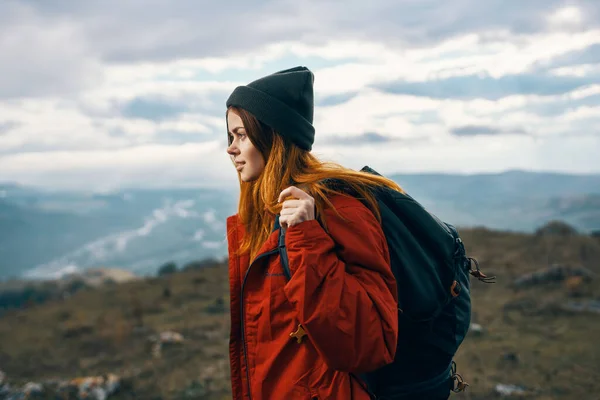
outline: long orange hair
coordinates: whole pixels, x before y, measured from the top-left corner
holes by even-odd
[[[368,206],[380,221],[379,211],[375,197],[370,193],[369,188],[376,186],[385,186],[402,192],[401,187],[393,181],[384,177],[349,169],[332,162],[322,162],[309,152],[297,146],[260,121],[247,111],[236,107],[229,107],[226,113],[233,112],[240,116],[248,137],[263,157],[265,161],[265,168],[256,181],[247,182],[240,181],[240,195],[238,207],[238,215],[246,231],[239,250],[240,254],[250,252],[250,260],[254,259],[258,251],[270,234],[277,214],[281,212],[282,204],[277,202],[280,192],[291,185],[297,186],[308,193],[315,199],[316,215],[326,229],[326,221],[320,218],[327,207],[333,207],[328,197],[337,192],[321,181],[328,179],[338,179],[344,181],[347,186],[358,194],[361,200],[365,200]]]

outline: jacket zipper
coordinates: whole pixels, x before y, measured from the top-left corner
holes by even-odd
[[[241,336],[243,344],[244,358],[246,369],[247,386],[249,399],[252,400],[251,389],[249,374],[249,369],[247,357],[247,346],[245,338],[245,318],[244,295],[244,289],[247,277],[252,266],[260,259],[264,257],[278,253],[278,247],[276,249],[263,253],[256,257],[252,263],[249,266],[246,272],[242,283],[241,292],[241,298],[240,302],[241,306]]]

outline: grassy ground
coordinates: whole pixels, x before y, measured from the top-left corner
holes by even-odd
[[[230,399],[228,356],[227,352],[229,332],[227,266],[219,265],[195,271],[180,272],[170,276],[84,290],[67,299],[6,313],[0,320],[0,367],[13,385],[58,378],[63,379],[113,373],[125,378],[125,390],[114,399]],[[452,397],[459,399],[497,399],[493,389],[499,383],[519,385],[528,390],[521,398],[544,399],[600,399],[600,348],[594,332],[600,332],[600,314],[562,312],[559,306],[566,302],[600,298],[600,278],[567,287],[563,282],[516,290],[510,285],[517,276],[557,263],[583,266],[600,274],[600,239],[583,236],[538,236],[473,229],[461,232],[469,254],[477,258],[486,274],[497,276],[497,284],[486,284],[473,280],[473,321],[485,328],[482,334],[470,333],[456,357],[459,372],[470,385],[466,392]],[[153,355],[150,336],[167,330],[179,331],[185,338],[184,343],[163,348],[159,358]],[[171,295],[164,294],[167,287]]]

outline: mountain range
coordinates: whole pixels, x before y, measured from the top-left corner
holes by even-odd
[[[90,267],[117,267],[142,275],[155,273],[159,266],[169,261],[181,265],[196,260],[211,258],[219,259],[226,256],[225,219],[236,211],[238,191],[199,188],[177,189],[123,189],[110,193],[98,193],[53,191],[7,183],[0,185],[0,280],[14,277],[37,278],[51,278]],[[483,226],[492,229],[531,232],[550,221],[562,220],[585,234],[600,229],[600,174],[579,175],[517,171],[508,171],[503,173],[466,175],[452,174],[397,174],[389,176],[427,209],[442,219],[459,227]]]

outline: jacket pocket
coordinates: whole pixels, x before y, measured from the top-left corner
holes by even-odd
[[[267,278],[267,284],[269,297],[266,299],[267,323],[267,335],[270,340],[280,335],[290,333],[289,327],[293,325],[296,319],[296,311],[294,307],[288,300],[284,291],[285,277],[274,273],[273,275]]]

